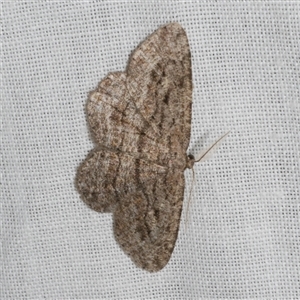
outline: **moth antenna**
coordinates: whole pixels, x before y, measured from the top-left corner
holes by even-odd
[[[189,213],[189,208],[192,196],[192,193],[195,181],[195,176],[194,167],[192,167],[192,171],[193,175],[192,184],[190,188],[188,200],[187,205],[186,211],[185,224],[185,231],[187,228],[187,224]]]
[[[203,162],[208,159],[213,152],[218,148],[223,140],[230,132],[229,130],[227,133],[226,133],[215,141],[215,142],[206,149],[198,154],[198,158],[196,160],[195,158],[195,163],[198,162],[202,161]],[[185,223],[185,231],[187,228],[187,224],[189,212],[189,209],[192,196],[192,191],[194,187],[195,181],[195,174],[194,167],[192,167],[192,171],[193,175],[192,184],[190,188],[187,206],[186,212]]]
[[[209,159],[211,154],[219,147],[221,143],[224,139],[230,132],[229,130],[227,133],[226,133],[215,141],[215,142],[206,149],[198,154],[198,156],[195,160],[195,163],[198,162],[202,161],[203,162],[208,159]]]

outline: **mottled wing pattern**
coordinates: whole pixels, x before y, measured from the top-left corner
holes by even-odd
[[[151,272],[155,272],[160,270],[168,263],[174,248],[177,237],[183,201],[184,183],[184,176],[182,172],[177,170],[169,171],[156,177],[155,181],[149,182],[140,190],[125,196],[117,207],[114,216],[114,230],[116,239],[122,248],[132,259],[138,266]]]
[[[169,149],[157,140],[157,135],[147,121],[143,117],[136,108],[134,103],[129,96],[126,86],[126,74],[119,72],[110,74],[101,81],[96,91],[91,94],[87,107],[88,118],[91,129],[98,145],[101,145],[109,150],[129,153],[135,157],[140,158],[162,164],[167,162],[169,158]]]
[[[162,143],[169,142],[168,146],[173,153],[177,152],[179,147],[181,150],[181,155],[185,155],[190,141],[191,119],[192,89],[191,56],[187,37],[185,32],[179,23],[172,23],[168,25],[160,28],[156,31],[133,52],[127,70],[127,88],[131,97],[141,114],[151,125],[154,131],[160,134]],[[174,157],[179,159],[179,155]]]
[[[93,209],[100,212],[113,212],[120,201],[121,203],[124,195],[128,195],[137,191],[155,182],[157,177],[164,176],[168,169],[164,167],[136,158],[129,154],[115,151],[110,151],[102,149],[97,149],[92,151],[86,159],[81,165],[78,170],[77,177],[77,188],[82,196],[84,201]]]
[[[116,239],[137,265],[149,271],[157,271],[164,267],[169,260],[177,237],[182,207],[184,188],[184,178],[183,174],[187,161],[186,151],[190,138],[192,91],[190,52],[185,32],[179,24],[172,23],[157,30],[136,49],[132,55],[126,72],[111,73],[101,81],[98,87],[90,96],[87,108],[89,124],[98,147],[92,151],[78,169],[76,184],[85,202],[99,212],[114,212],[114,228]]]

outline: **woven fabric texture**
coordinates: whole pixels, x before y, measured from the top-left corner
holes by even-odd
[[[2,6],[2,77],[1,188],[2,256],[1,299],[232,299],[258,298],[295,299],[300,298],[300,227],[299,220],[300,182],[300,67],[299,45],[300,35],[300,3],[296,1],[250,1],[246,2],[218,1],[133,1],[13,2],[3,1]],[[108,72],[125,70],[129,56],[139,43],[159,27],[170,22],[179,22],[187,32],[192,56],[193,88],[193,108],[190,153],[195,155],[230,129],[230,134],[209,160],[195,165],[195,180],[188,213],[186,209],[193,177],[190,170],[185,172],[186,184],[184,207],[180,229],[174,252],[168,265],[159,273],[149,273],[136,267],[120,248],[113,237],[112,214],[101,214],[91,210],[84,204],[74,186],[75,170],[93,147],[86,121],[85,106],[88,94]]]

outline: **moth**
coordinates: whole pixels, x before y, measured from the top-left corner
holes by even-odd
[[[115,238],[121,247],[130,257],[136,265],[150,272],[159,271],[168,263],[174,248],[178,233],[182,209],[185,183],[184,170],[192,167],[195,161],[194,156],[185,154],[190,143],[192,96],[192,81],[191,56],[187,36],[180,24],[171,23],[158,29],[136,48],[130,58],[126,71],[110,73],[99,84],[96,90],[90,94],[86,109],[88,121],[96,146],[77,170],[76,185],[83,200],[93,209],[99,212],[113,212],[113,224]]]

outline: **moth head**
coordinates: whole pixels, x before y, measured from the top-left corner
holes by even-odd
[[[195,159],[193,155],[189,154],[188,156],[187,154],[186,161],[186,168],[192,169],[195,162]]]

